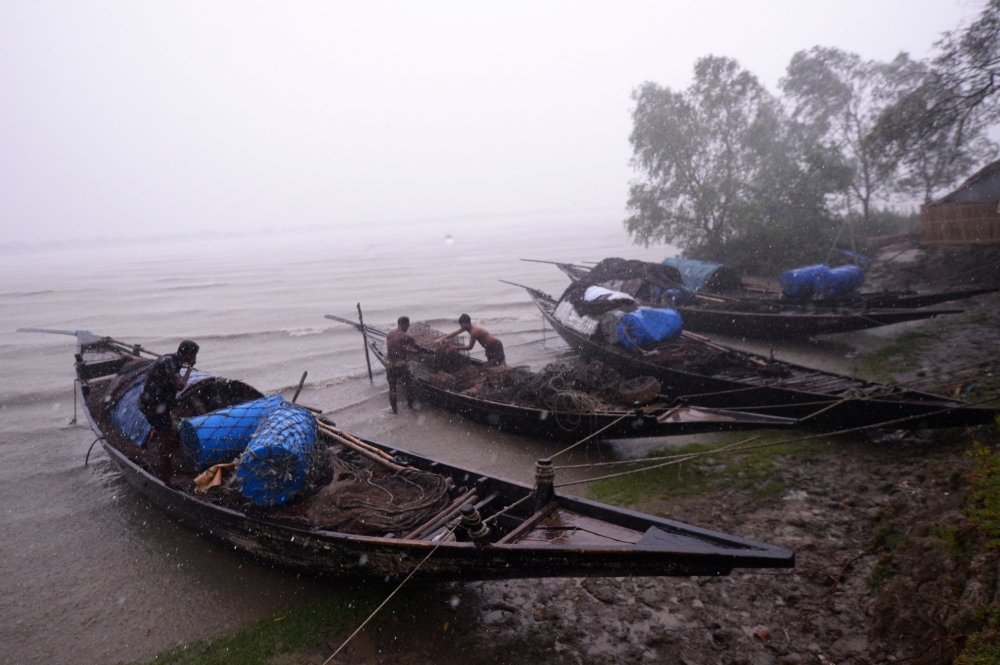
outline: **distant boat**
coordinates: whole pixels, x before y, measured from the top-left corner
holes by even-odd
[[[265,509],[225,493],[194,494],[192,477],[182,474],[166,485],[153,474],[143,449],[112,421],[112,414],[123,395],[143,381],[151,362],[142,348],[77,330],[76,391],[90,425],[110,459],[133,488],[186,527],[264,561],[311,574],[386,579],[406,576],[420,565],[417,577],[444,581],[569,576],[685,576],[726,575],[736,568],[792,568],[795,555],[787,549],[557,493],[548,474],[533,487],[435,460],[347,434],[331,435],[329,426],[319,426],[320,442],[327,446],[327,453],[350,465],[354,473],[369,473],[373,482],[397,476],[436,478],[444,489],[443,502],[417,521],[416,527],[367,533],[330,530],[305,520],[300,502]],[[260,392],[242,382],[205,376],[180,394],[179,411],[190,409],[195,398],[210,411],[262,396]],[[479,529],[487,521],[488,531]]]
[[[996,408],[971,404],[937,395],[896,387],[776,360],[716,343],[685,331],[680,338],[629,350],[615,340],[603,338],[599,333],[586,333],[565,324],[556,314],[558,303],[551,295],[523,286],[547,321],[572,348],[584,356],[602,361],[626,376],[653,376],[662,382],[664,392],[700,407],[734,409],[800,419],[800,426],[829,430],[836,430],[883,425],[897,429],[940,428],[990,423],[999,414]],[[590,328],[597,329],[597,321],[590,320]],[[589,317],[576,315],[585,323]]]
[[[699,332],[760,339],[798,339],[821,335],[848,332],[960,313],[960,309],[938,310],[915,309],[948,301],[965,299],[997,290],[989,288],[931,294],[887,293],[853,293],[830,299],[818,300],[784,298],[778,291],[744,286],[736,274],[723,265],[685,260],[676,265],[607,258],[593,267],[552,262],[576,283],[609,286],[630,293],[641,304],[673,307],[681,314],[686,329]],[[681,303],[676,303],[667,292],[682,286],[689,290]]]
[[[424,401],[479,423],[501,430],[538,438],[574,442],[593,435],[600,439],[624,439],[681,435],[720,431],[789,428],[796,425],[796,419],[719,409],[689,407],[682,403],[673,403],[669,395],[654,395],[647,403],[629,408],[619,404],[604,403],[593,409],[574,408],[570,398],[563,407],[547,408],[522,401],[493,399],[475,394],[469,389],[454,385],[456,374],[466,376],[465,381],[474,385],[491,375],[502,381],[503,376],[525,378],[526,370],[486,368],[484,361],[453,352],[448,354],[449,373],[433,367],[433,359],[410,358],[415,392]],[[383,331],[366,326],[371,351],[384,366],[388,364]],[[588,403],[601,401],[594,393],[589,392]],[[331,316],[336,320],[361,328],[359,324]]]

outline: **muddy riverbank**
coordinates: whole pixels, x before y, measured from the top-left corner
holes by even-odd
[[[795,570],[737,571],[725,578],[553,579],[406,587],[336,658],[338,663],[622,663],[748,664],[837,663],[946,663],[978,653],[997,654],[996,629],[1000,624],[1000,558],[989,526],[1000,505],[1000,433],[996,426],[933,432],[891,432],[775,446],[764,453],[706,460],[671,469],[641,483],[607,482],[578,490],[605,501],[792,548],[798,557]],[[822,346],[840,352],[863,373],[977,401],[994,397],[1000,350],[1000,299],[994,293],[966,303],[964,315],[906,326],[902,331],[857,345],[849,338]],[[319,630],[309,646],[259,659],[267,663],[322,664],[356,627],[358,616]],[[948,264],[937,256],[914,258],[927,266]],[[364,422],[364,408],[346,419]],[[997,272],[977,276],[978,283],[996,278]],[[921,289],[935,284],[925,271]],[[198,662],[175,654],[176,662]],[[879,266],[885,276],[896,269]]]

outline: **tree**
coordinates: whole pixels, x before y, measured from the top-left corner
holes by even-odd
[[[731,59],[708,56],[696,61],[694,82],[686,91],[676,92],[648,81],[634,92],[633,130],[630,138],[634,152],[632,163],[644,176],[631,184],[625,226],[636,242],[648,245],[656,241],[676,242],[692,257],[725,262],[742,270],[774,270],[770,261],[779,256],[785,263],[804,248],[814,247],[831,225],[823,203],[832,179],[844,173],[830,162],[830,153],[814,143],[802,128],[789,122],[776,99],[748,72]]]
[[[930,63],[914,63],[901,73],[901,95],[882,112],[875,131],[876,140],[885,153],[898,162],[903,171],[898,183],[902,191],[921,194],[924,202],[932,202],[935,191],[951,186],[971,170],[996,155],[997,147],[986,135],[987,126],[1000,119],[1000,95],[996,95],[1000,74],[1000,0],[992,0],[974,23],[962,31],[949,32],[936,44],[941,53]]]
[[[904,53],[889,64],[863,60],[858,56],[835,48],[815,47],[807,51],[800,51],[794,55],[780,84],[793,105],[792,118],[810,127],[815,133],[815,139],[840,156],[838,160],[850,168],[852,175],[843,193],[852,193],[860,202],[864,221],[869,221],[876,198],[891,193],[895,182],[896,161],[886,154],[877,140],[874,131],[883,110],[895,98],[894,91],[906,79],[902,74],[913,64]]]

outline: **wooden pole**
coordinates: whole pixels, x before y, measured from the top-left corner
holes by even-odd
[[[291,400],[291,403],[295,403],[304,385],[305,380],[307,376],[308,372],[304,371],[299,383]]]
[[[361,330],[363,337],[367,367],[368,367],[368,373],[372,386],[374,382],[369,353],[367,333],[363,321],[363,317],[360,303],[357,303],[357,308],[359,316],[359,322],[361,326]]]
[[[847,207],[848,209],[847,222],[849,233],[854,265],[858,266],[859,261],[858,260],[857,248],[855,242],[855,238],[853,220],[853,214],[850,195],[848,191],[847,198]]]

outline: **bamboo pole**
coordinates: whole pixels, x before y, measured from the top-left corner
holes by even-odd
[[[339,429],[318,421],[319,428],[326,432],[347,440],[355,445],[381,457],[386,461],[395,463],[393,457],[387,453],[358,439],[350,434]]]
[[[364,325],[362,312],[360,303],[357,303],[357,308],[359,316],[359,321],[363,338],[366,360],[370,381],[373,386],[374,383],[370,359],[367,334],[366,329]]]
[[[336,441],[348,447],[369,459],[377,463],[382,465],[396,473],[402,471],[404,467],[389,461],[361,446],[341,436],[323,428],[324,433],[331,437]]]

